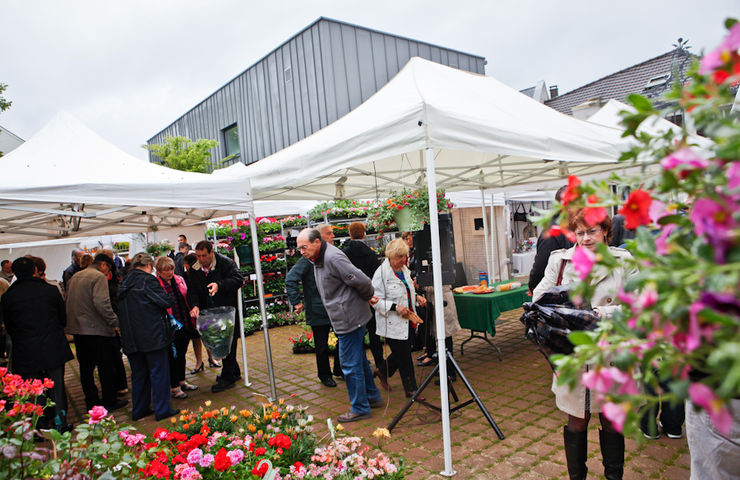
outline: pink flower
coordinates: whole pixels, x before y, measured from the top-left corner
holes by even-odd
[[[227,454],[230,459],[232,463],[232,465],[235,465],[239,463],[244,457],[244,453],[241,449],[237,449],[235,450],[229,451]]]
[[[729,61],[733,53],[737,53],[740,42],[740,23],[736,23],[730,30],[727,36],[716,49],[708,53],[702,58],[699,71],[701,75],[709,74]]]
[[[612,379],[619,385],[617,393],[621,395],[636,395],[639,393],[636,382],[631,374],[627,372],[624,372],[615,367],[611,367],[609,368]]]
[[[588,249],[581,247],[576,247],[572,259],[574,268],[578,274],[581,281],[584,281],[592,269],[597,260],[596,255]]]
[[[709,161],[701,157],[689,148],[682,148],[667,156],[660,161],[661,166],[666,169],[673,169],[681,165],[683,171],[684,170],[702,169],[709,166]]]
[[[673,224],[668,224],[662,228],[661,232],[655,240],[656,250],[659,255],[665,255],[669,253],[669,249],[668,238],[675,229],[677,225]]]
[[[737,207],[736,202],[726,202],[720,203],[714,200],[707,198],[701,198],[696,200],[690,215],[690,219],[694,223],[696,234],[701,236],[705,236],[709,243],[714,247],[715,261],[721,264],[725,263],[726,251],[733,245],[733,229],[738,225],[733,218],[733,214]],[[728,204],[736,204],[731,208]]]
[[[195,449],[191,450],[187,456],[187,460],[189,464],[194,464],[192,465],[199,463],[203,457],[203,453],[201,449],[199,448],[193,448]]]
[[[613,384],[612,371],[608,368],[598,368],[595,370],[590,370],[583,373],[581,378],[582,382],[586,388],[600,392],[605,393],[609,391]]]
[[[205,455],[200,459],[198,463],[201,467],[206,468],[210,466],[213,462],[214,460],[214,456],[210,453]]]
[[[734,190],[740,187],[740,161],[733,161],[727,171],[727,175],[728,181],[727,186],[730,190]]]
[[[87,412],[90,416],[88,423],[91,424],[97,424],[102,420],[108,415],[108,411],[102,406],[95,406]]]
[[[732,424],[732,418],[728,410],[724,400],[720,399],[708,386],[700,383],[692,383],[689,387],[689,394],[693,403],[705,409],[709,415],[713,423],[719,432],[727,436],[730,432]]]
[[[612,402],[603,403],[602,410],[605,417],[611,421],[617,431],[622,432],[625,420],[630,407],[630,403],[621,403],[617,404]]]

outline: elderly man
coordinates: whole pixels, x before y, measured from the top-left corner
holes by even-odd
[[[10,283],[13,281],[14,275],[12,268],[12,264],[11,264],[10,260],[3,260],[0,264],[0,277]]]
[[[351,406],[350,411],[339,416],[337,420],[341,422],[350,422],[370,418],[370,408],[383,406],[382,397],[373,380],[373,374],[364,352],[363,344],[365,327],[371,317],[368,303],[373,304],[378,301],[373,295],[372,281],[351,263],[345,254],[337,248],[323,240],[317,230],[305,229],[297,236],[297,247],[303,256],[314,264],[314,272],[318,290],[339,342],[340,363],[345,377]]]
[[[192,308],[190,313],[192,317],[197,317],[202,309],[213,307],[226,306],[237,308],[237,292],[243,283],[243,277],[234,261],[214,251],[213,246],[209,241],[204,240],[197,243],[195,249],[197,261],[188,272],[187,279],[188,290],[187,295],[188,303]],[[213,393],[217,393],[232,387],[241,377],[240,368],[236,359],[236,347],[239,336],[237,331],[233,337],[230,353],[223,359],[223,366],[221,375],[217,377],[217,383],[210,388]]]
[[[80,366],[80,378],[88,410],[101,403],[92,373],[97,366],[102,390],[102,404],[110,411],[127,405],[127,400],[117,400],[117,382],[115,365],[116,355],[120,356],[116,340],[118,320],[111,303],[108,285],[108,277],[112,275],[114,264],[112,258],[102,253],[96,255],[91,266],[77,273],[69,280],[66,305],[67,321],[66,332],[74,336],[78,361]]]
[[[65,291],[67,290],[69,282],[73,275],[81,270],[80,261],[85,252],[80,249],[74,249],[71,253],[71,264],[63,271],[62,278],[62,285]]]
[[[190,250],[190,245],[186,243],[178,243],[178,253],[175,254],[174,261],[175,267],[174,274],[184,277],[185,276],[184,257],[189,254]]]

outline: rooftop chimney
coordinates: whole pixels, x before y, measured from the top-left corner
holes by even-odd
[[[556,85],[551,85],[549,88],[550,99],[554,99],[554,98],[558,97],[559,92],[558,91],[558,86]]]

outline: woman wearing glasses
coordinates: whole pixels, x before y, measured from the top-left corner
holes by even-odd
[[[586,464],[587,452],[587,429],[591,414],[598,414],[602,428],[599,432],[599,437],[606,479],[621,479],[624,465],[624,438],[601,412],[601,404],[580,381],[572,391],[567,385],[558,386],[554,377],[552,389],[555,394],[557,407],[568,415],[568,423],[564,428],[564,440],[567,464],[571,479],[585,479],[587,472]],[[544,276],[533,292],[533,301],[537,301],[547,290],[555,286],[578,282],[578,277],[572,261],[576,248],[580,247],[595,252],[599,244],[604,243],[608,245],[612,231],[612,223],[609,215],[597,225],[588,225],[585,220],[583,208],[570,212],[568,228],[576,233],[576,245],[570,248],[553,251],[550,255]],[[619,306],[617,296],[618,292],[633,272],[618,268],[609,273],[601,271],[597,265],[592,272],[591,285],[595,287],[594,294],[589,300],[590,305],[600,318],[610,317]],[[614,247],[609,247],[612,254],[619,259],[632,257],[628,251]]]

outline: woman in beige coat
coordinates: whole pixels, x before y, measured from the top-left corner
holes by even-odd
[[[568,423],[564,428],[564,441],[568,468],[571,479],[585,479],[587,472],[586,464],[587,450],[587,427],[592,413],[598,413],[602,428],[599,432],[600,442],[606,479],[622,479],[624,460],[624,438],[601,412],[601,405],[579,381],[575,388],[571,389],[566,385],[558,386],[554,377],[552,389],[555,394],[557,407],[568,415]],[[583,208],[571,212],[568,226],[576,235],[576,245],[568,249],[555,250],[550,255],[544,277],[533,292],[533,300],[537,301],[547,290],[557,285],[578,282],[578,276],[571,261],[576,248],[580,247],[595,251],[600,243],[609,243],[612,225],[611,220],[608,216],[599,224],[590,226],[585,223]],[[609,318],[618,307],[617,292],[632,273],[620,267],[610,272],[597,265],[592,272],[591,285],[595,287],[594,295],[589,299],[593,310],[602,318]],[[625,249],[610,247],[611,253],[619,260],[632,257]]]

